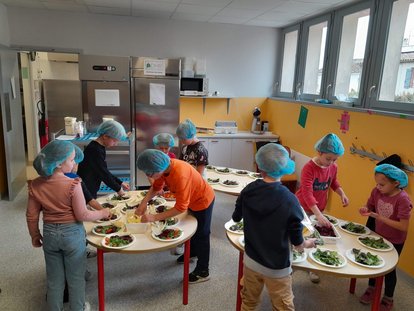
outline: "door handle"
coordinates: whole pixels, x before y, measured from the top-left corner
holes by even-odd
[[[368,94],[368,98],[371,98],[372,93],[375,91],[376,87],[376,85],[372,85],[369,89]]]

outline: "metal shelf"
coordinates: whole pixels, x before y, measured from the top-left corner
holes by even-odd
[[[350,146],[350,150],[351,154],[357,154],[364,158],[366,157],[372,160],[381,161],[386,158],[388,157],[386,153],[382,152],[382,156],[377,155],[375,151],[371,148],[371,152],[366,151],[366,150],[362,145],[360,150],[353,143],[351,148]],[[408,161],[409,165],[402,163],[402,169],[409,172],[414,172],[414,166],[413,162],[409,159]]]

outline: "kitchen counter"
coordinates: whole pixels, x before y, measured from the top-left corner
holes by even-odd
[[[271,132],[266,132],[262,134],[256,134],[246,131],[239,131],[238,133],[232,134],[225,134],[205,133],[197,133],[197,137],[202,138],[225,138],[232,139],[236,138],[245,139],[243,138],[252,139],[273,139],[278,140],[280,135],[274,134]]]

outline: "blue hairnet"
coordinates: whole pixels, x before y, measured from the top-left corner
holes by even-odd
[[[176,133],[179,139],[192,139],[196,134],[196,128],[194,124],[188,119],[184,120],[186,121],[180,123],[177,128],[176,131]]]
[[[155,135],[153,138],[153,144],[156,146],[164,146],[173,147],[175,143],[174,138],[171,134],[167,133],[162,133]]]
[[[272,143],[268,143],[259,149],[255,156],[255,159],[259,169],[264,172],[271,177],[276,179],[284,175],[293,173],[295,169],[295,162],[289,158],[289,155],[286,149],[282,146],[278,144]]]
[[[344,148],[342,143],[338,136],[332,133],[330,133],[325,136],[318,141],[314,146],[317,151],[324,153],[330,153],[341,156],[344,154]]]
[[[145,173],[156,173],[164,171],[169,167],[170,163],[170,159],[168,155],[159,150],[153,149],[147,149],[141,153],[138,157],[137,162],[137,167]]]
[[[33,165],[35,169],[40,176],[51,176],[56,168],[61,164],[75,151],[75,162],[78,163],[83,160],[83,153],[79,147],[68,141],[54,140],[46,145],[40,152],[33,161]]]
[[[375,173],[379,173],[383,174],[387,177],[394,180],[399,182],[400,183],[399,188],[403,188],[407,187],[408,183],[408,177],[406,173],[400,169],[393,165],[389,164],[382,164],[375,167]]]
[[[114,139],[123,140],[127,138],[126,132],[124,128],[119,122],[112,120],[108,120],[100,124],[97,130],[98,135],[107,135]]]

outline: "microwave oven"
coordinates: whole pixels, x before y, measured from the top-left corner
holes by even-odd
[[[208,79],[204,77],[182,77],[180,83],[180,95],[191,96],[207,96],[208,94]]]

